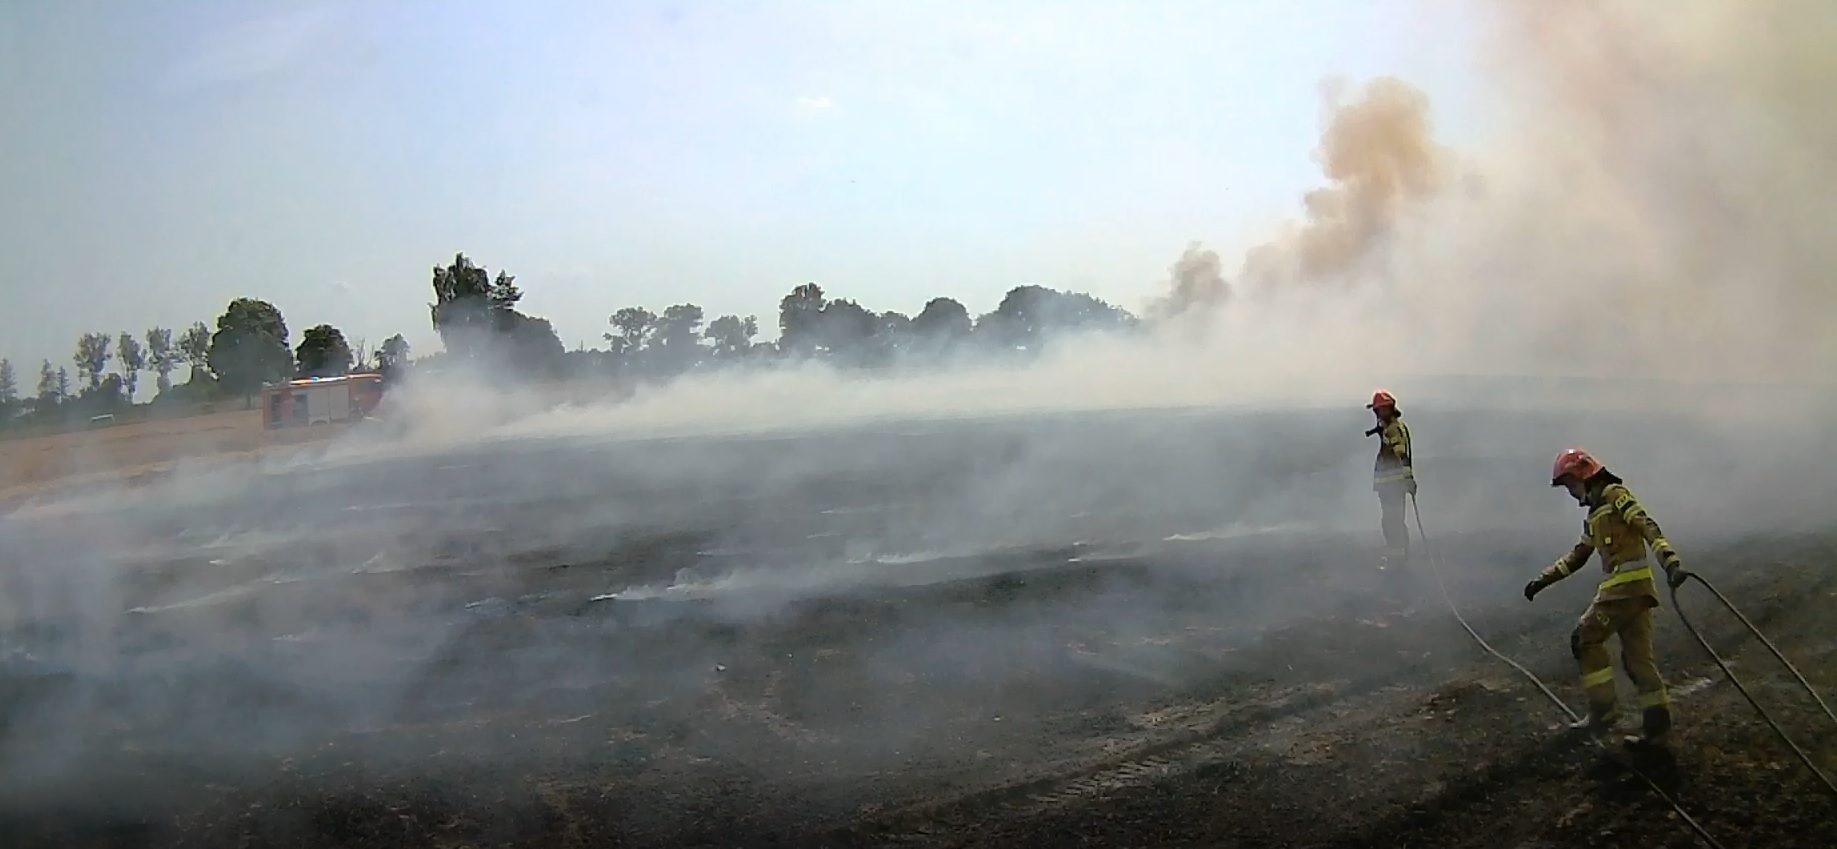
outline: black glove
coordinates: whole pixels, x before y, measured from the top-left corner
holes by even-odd
[[[1689,571],[1685,570],[1678,560],[1673,560],[1665,565],[1665,569],[1668,585],[1674,589],[1682,586],[1692,575]]]
[[[1411,497],[1415,497],[1418,491],[1418,486],[1415,478],[1408,479],[1407,492]]]
[[[1544,589],[1547,585],[1541,577],[1528,582],[1525,586],[1523,591],[1525,598],[1529,601],[1533,600],[1536,595]]]

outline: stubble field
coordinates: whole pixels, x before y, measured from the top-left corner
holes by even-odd
[[[1457,626],[1426,571],[1380,574],[1363,420],[1338,414],[1123,413],[863,427],[815,433],[669,440],[504,440],[424,452],[380,447],[198,473],[123,491],[24,505],[0,520],[7,563],[6,658],[0,662],[0,845],[17,846],[481,847],[486,846],[1700,846],[1671,809],[1621,766],[1554,729],[1563,716],[1514,671],[1481,652]],[[1595,444],[1645,496],[1693,567],[1712,578],[1823,689],[1837,678],[1837,636],[1827,626],[1837,587],[1822,491],[1796,489],[1766,527],[1683,493],[1674,456],[1721,447],[1718,436],[1603,419],[1578,425],[1433,410],[1416,419],[1425,519],[1449,589],[1475,627],[1580,708],[1567,634],[1591,591],[1583,574],[1526,604],[1521,584],[1572,542],[1581,515],[1541,479],[1553,439]],[[1837,846],[1835,806],[1685,635],[1667,603],[1658,646],[1680,718],[1671,756],[1637,762],[1727,846]],[[1837,758],[1837,731],[1705,593],[1685,589],[1688,611],[1827,770]]]

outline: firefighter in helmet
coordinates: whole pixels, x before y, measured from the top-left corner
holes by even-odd
[[[1643,724],[1642,735],[1625,740],[1630,744],[1663,745],[1672,723],[1666,687],[1656,665],[1653,646],[1655,611],[1660,603],[1653,574],[1654,557],[1662,568],[1671,587],[1678,587],[1688,576],[1660,527],[1623,481],[1584,449],[1570,448],[1556,455],[1550,485],[1563,487],[1588,511],[1580,540],[1570,551],[1544,570],[1523,589],[1527,600],[1581,568],[1598,551],[1604,575],[1591,602],[1572,633],[1571,646],[1588,699],[1589,715],[1571,727],[1604,737],[1619,718],[1613,668],[1606,644],[1611,635],[1619,638],[1624,669],[1637,689]]]
[[[1410,429],[1400,416],[1394,396],[1389,391],[1377,390],[1367,407],[1373,411],[1377,423],[1366,435],[1379,435],[1381,440],[1374,463],[1373,489],[1378,494],[1381,510],[1381,525],[1386,548],[1379,568],[1384,569],[1393,564],[1400,566],[1407,562],[1411,545],[1405,517],[1405,497],[1416,495],[1417,486],[1413,471],[1413,458]]]

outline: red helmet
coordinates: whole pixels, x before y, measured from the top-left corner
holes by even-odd
[[[1563,477],[1572,476],[1579,482],[1585,482],[1603,469],[1603,464],[1582,448],[1568,448],[1556,455],[1552,470],[1552,486],[1561,486]]]
[[[1367,405],[1368,409],[1395,408],[1396,401],[1393,395],[1389,392],[1380,388],[1373,394],[1371,403]]]

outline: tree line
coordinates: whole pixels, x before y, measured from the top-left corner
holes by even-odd
[[[515,377],[609,375],[631,380],[658,381],[709,369],[815,360],[846,368],[925,367],[962,355],[1026,357],[1043,351],[1053,337],[1079,331],[1129,331],[1141,326],[1136,315],[1088,294],[1023,284],[1010,289],[995,309],[975,318],[961,302],[949,297],[933,297],[915,314],[871,310],[852,299],[833,297],[815,282],[798,285],[779,300],[776,318],[778,339],[760,343],[758,315],[727,314],[709,318],[701,305],[679,302],[656,311],[643,305],[622,308],[608,316],[603,348],[567,350],[547,320],[517,310],[523,294],[513,275],[501,269],[494,275],[462,253],[446,266],[434,268],[432,319],[445,351],[420,362],[431,366],[449,357],[492,362]]]
[[[70,366],[41,360],[35,392],[28,393],[11,361],[0,359],[0,425],[52,423],[121,412],[134,407],[143,374],[156,378],[152,405],[185,404],[232,398],[251,399],[264,385],[292,378],[375,372],[391,382],[405,375],[411,364],[435,370],[450,362],[466,362],[512,380],[601,376],[629,382],[661,382],[692,372],[815,360],[850,369],[927,367],[966,355],[1023,358],[1036,355],[1062,334],[1091,331],[1133,331],[1142,324],[1134,314],[1088,294],[1024,284],[1010,289],[994,310],[974,318],[962,303],[950,297],[933,297],[915,314],[871,310],[852,299],[833,297],[814,281],[796,286],[777,303],[777,340],[760,343],[758,316],[727,314],[708,319],[701,305],[679,302],[656,311],[644,306],[626,306],[608,316],[603,348],[567,350],[549,321],[518,309],[523,293],[515,276],[500,268],[495,275],[460,252],[450,263],[432,268],[430,320],[445,350],[415,362],[404,336],[395,333],[373,351],[326,323],[306,328],[295,345],[281,311],[268,301],[244,296],[232,300],[212,326],[199,321],[182,330],[154,326],[141,334],[94,332],[79,336]],[[187,381],[175,385],[171,377],[185,368]]]
[[[130,332],[85,332],[77,338],[70,368],[47,359],[40,362],[35,391],[28,391],[12,361],[0,358],[0,427],[51,424],[121,413],[133,408],[143,375],[153,374],[156,386],[151,405],[193,404],[227,398],[250,399],[263,385],[292,377],[343,375],[356,371],[393,372],[409,360],[409,346],[399,333],[373,351],[349,344],[340,330],[325,323],[306,329],[297,347],[288,348],[289,333],[280,311],[269,302],[251,298],[233,299],[213,327],[199,321],[178,332],[166,327],[153,327],[138,336]],[[186,368],[188,380],[175,386],[172,375]]]

